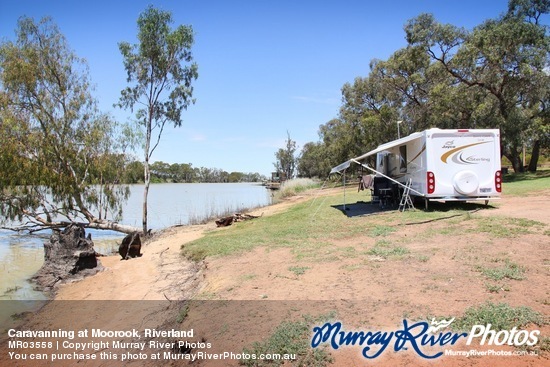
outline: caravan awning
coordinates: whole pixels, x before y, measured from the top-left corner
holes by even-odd
[[[383,144],[379,146],[375,149],[368,152],[358,157],[354,158],[355,160],[359,161],[373,155],[393,147],[404,144],[410,141],[417,139],[423,135],[423,133],[419,132],[410,135],[406,137],[393,141]]]
[[[360,161],[368,157],[388,149],[397,145],[401,145],[413,140],[417,139],[423,135],[420,131],[403,138],[387,143],[383,144],[379,146],[375,149],[355,158],[349,160],[331,169],[330,174],[340,172],[346,169],[353,163],[359,163],[356,161]]]
[[[349,160],[337,166],[332,168],[329,174],[329,175],[335,173],[339,173],[343,171],[349,167],[351,165],[352,161],[353,160]]]

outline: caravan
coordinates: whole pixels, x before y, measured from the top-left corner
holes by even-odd
[[[498,129],[441,129],[433,128],[384,144],[369,152],[333,168],[331,173],[338,172],[348,167],[351,162],[357,163],[375,173],[374,182],[374,196],[379,196],[381,191],[390,190],[393,195],[398,195],[399,189],[410,184],[410,195],[425,199],[426,207],[429,201],[486,201],[500,198],[502,186],[500,156],[500,134]],[[376,168],[365,165],[361,161],[376,154]]]

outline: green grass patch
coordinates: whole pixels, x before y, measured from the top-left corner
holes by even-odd
[[[542,228],[545,226],[543,223],[522,218],[513,218],[507,217],[494,216],[490,217],[480,217],[475,220],[476,226],[475,231],[480,232],[487,233],[494,237],[501,238],[508,238],[531,233],[533,229]]]
[[[492,280],[498,281],[504,279],[521,280],[525,279],[525,268],[519,265],[508,260],[504,260],[504,264],[502,266],[489,268],[485,267],[478,267],[478,270],[486,277]]]
[[[292,206],[284,212],[243,222],[236,223],[229,227],[214,230],[207,233],[204,237],[182,246],[183,255],[194,260],[201,260],[209,256],[225,256],[249,251],[259,246],[271,248],[287,247],[292,248],[297,258],[310,258],[314,260],[321,254],[327,253],[327,248],[333,247],[331,240],[340,240],[353,237],[366,231],[366,226],[360,221],[352,220],[333,207],[342,203],[342,196],[336,195],[312,200]],[[361,197],[357,194],[356,199],[364,199],[364,193]],[[372,222],[376,223],[383,220],[375,218]]]
[[[372,229],[370,230],[369,235],[372,237],[387,236],[392,233],[396,232],[396,228],[391,226],[383,225],[377,225]]]
[[[366,235],[377,237],[389,237],[400,229],[399,225],[404,221],[421,221],[427,218],[431,219],[445,217],[449,212],[433,212],[427,213],[420,211],[400,213],[396,212],[362,218],[349,218],[336,208],[343,203],[343,195],[320,197],[293,206],[281,213],[248,221],[236,223],[229,227],[211,231],[202,238],[182,246],[183,255],[191,259],[198,261],[210,256],[226,256],[246,252],[260,246],[264,246],[270,248],[287,247],[291,248],[297,259],[309,259],[315,261],[325,261],[336,260],[342,257],[354,256],[354,252],[349,249],[338,251],[333,242]],[[346,199],[347,203],[365,201],[365,193],[348,193]]]
[[[286,362],[291,362],[291,365],[298,366],[324,367],[333,362],[332,358],[325,348],[318,348],[314,349],[310,347],[311,327],[317,321],[325,320],[329,318],[328,316],[322,316],[316,320],[309,316],[305,316],[300,321],[286,321],[281,323],[275,330],[272,335],[262,342],[255,342],[249,347],[243,348],[243,354],[270,354],[293,355],[296,359]],[[284,365],[285,360],[269,360],[241,359],[240,364],[245,366],[256,367],[272,367]]]
[[[467,309],[462,317],[456,319],[452,325],[454,329],[467,331],[471,329],[473,325],[482,325],[491,324],[491,328],[498,331],[503,330],[510,330],[514,327],[524,327],[530,324],[541,326],[546,323],[544,316],[528,307],[523,306],[517,307],[513,307],[505,303],[494,303],[488,302],[482,305],[474,306]]]
[[[490,233],[494,237],[511,237],[537,230],[541,223],[522,219],[473,217],[468,211],[481,207],[479,204],[434,204],[429,211],[384,212],[379,215],[350,218],[339,210],[343,202],[343,194],[330,196],[319,196],[308,201],[290,207],[284,212],[247,221],[235,223],[231,226],[210,231],[202,238],[182,246],[183,255],[196,261],[213,256],[225,256],[247,252],[259,247],[274,248],[289,247],[296,258],[319,262],[335,261],[357,255],[356,251],[350,247],[343,249],[339,245],[344,241],[366,236],[376,238],[390,239],[402,242],[405,238],[399,235],[409,228],[406,224],[413,225],[444,220],[446,224],[445,235],[454,236],[470,231]],[[381,248],[377,247],[371,250],[379,256],[388,257],[401,256],[409,252],[402,247]],[[346,197],[346,203],[365,202],[366,195],[362,192],[358,193],[348,190]],[[441,235],[441,229],[428,229],[421,234],[422,238],[429,236]],[[409,242],[414,237],[406,237]]]
[[[503,182],[506,183],[521,182],[537,180],[546,178],[550,178],[550,170],[546,169],[547,170],[539,170],[536,172],[513,173],[503,175]]]
[[[550,170],[546,170],[533,173],[514,174],[504,175],[503,178],[503,195],[520,196],[547,189],[550,187]]]
[[[369,255],[381,257],[385,259],[392,258],[400,258],[410,253],[410,250],[401,246],[395,246],[391,244],[387,241],[378,241],[373,248],[369,249],[366,253]]]
[[[510,290],[509,287],[503,284],[495,284],[485,283],[485,288],[491,293],[498,293],[501,291],[508,291]]]

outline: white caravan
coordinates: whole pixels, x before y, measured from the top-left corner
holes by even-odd
[[[498,129],[441,129],[433,128],[384,144],[365,154],[335,167],[331,172],[339,172],[348,167],[350,162],[358,163],[376,173],[374,180],[374,195],[378,195],[379,189],[392,187],[396,190],[411,182],[410,194],[425,199],[426,207],[429,201],[486,201],[500,198],[502,185],[500,147],[500,134]],[[363,164],[361,160],[376,154],[376,170]]]

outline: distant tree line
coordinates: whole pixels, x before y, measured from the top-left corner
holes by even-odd
[[[394,52],[387,60],[371,60],[369,76],[359,77],[342,87],[342,103],[338,117],[319,126],[319,141],[306,143],[296,159],[298,175],[304,177],[326,177],[331,167],[375,148],[379,145],[396,139],[400,127],[401,137],[433,127],[457,129],[474,128],[499,128],[501,133],[501,152],[516,172],[523,172],[522,154],[525,147],[529,155],[527,170],[535,171],[541,154],[548,157],[550,149],[550,39],[547,26],[541,20],[550,11],[550,0],[509,0],[508,12],[495,19],[488,19],[470,31],[450,24],[439,23],[432,15],[422,14],[408,21],[404,27],[407,46]]]
[[[217,168],[195,167],[190,163],[177,163],[171,164],[159,161],[150,164],[151,177],[151,181],[158,183],[162,182],[185,183],[227,183],[250,182],[260,182],[266,179],[266,177],[258,173],[228,172],[222,169]],[[123,181],[128,184],[143,183],[143,173],[144,167],[142,162],[136,161],[131,161],[126,166],[124,170]]]

